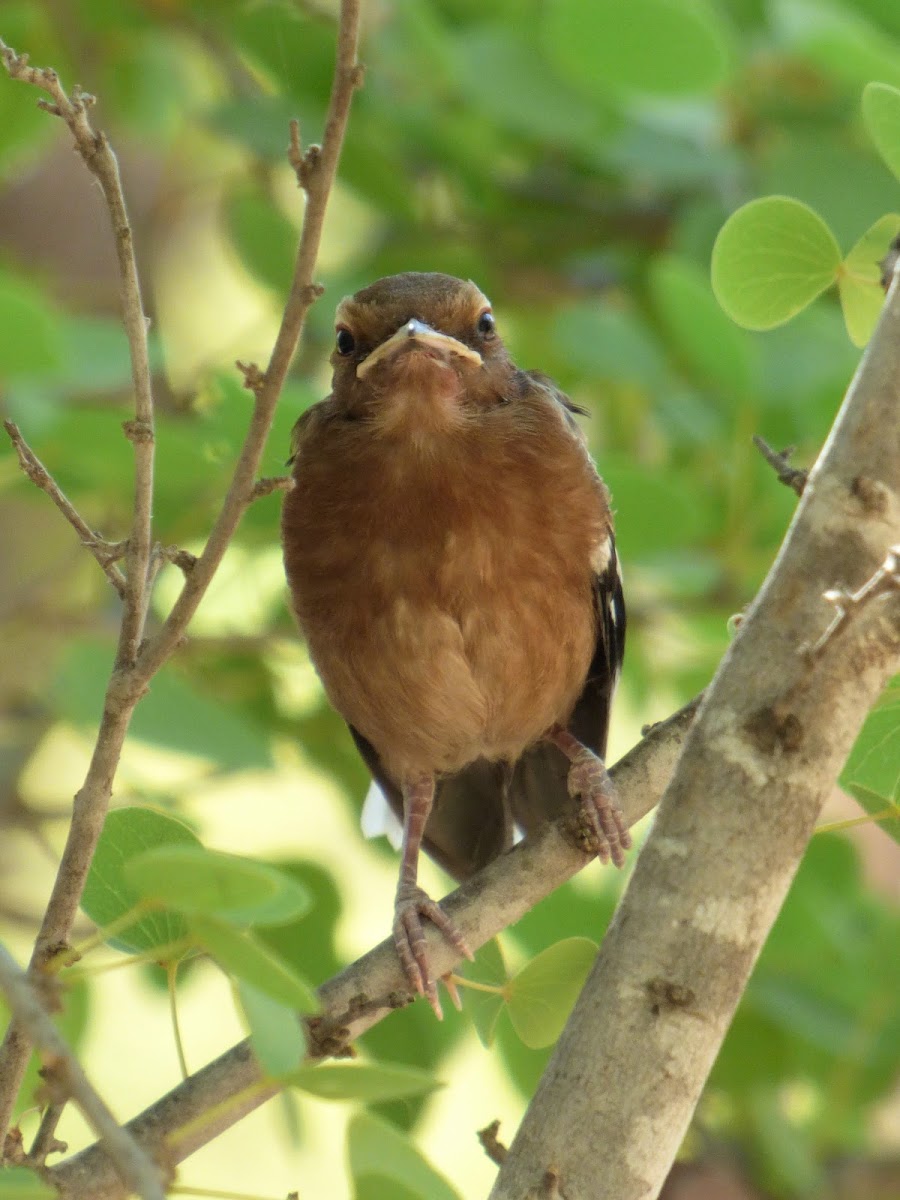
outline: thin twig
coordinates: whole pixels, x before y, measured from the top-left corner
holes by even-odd
[[[55,1135],[58,1124],[65,1107],[65,1102],[50,1102],[43,1113],[39,1127],[28,1155],[28,1162],[36,1167],[43,1167],[49,1154],[54,1153],[65,1153],[68,1148],[68,1144],[57,1139]]]
[[[154,447],[154,420],[147,329],[130,225],[116,157],[104,132],[94,130],[87,114],[95,99],[76,86],[68,97],[55,70],[29,67],[27,56],[20,56],[0,39],[0,55],[9,77],[35,86],[51,95],[52,103],[41,102],[41,106],[64,121],[85,164],[98,181],[105,198],[113,232],[121,287],[122,318],[129,345],[135,402],[135,417],[124,425],[125,434],[134,445],[135,475],[132,528],[128,540],[124,609],[117,658],[119,665],[133,664],[142,636],[146,610],[147,572],[151,554]]]
[[[496,1119],[487,1126],[477,1132],[478,1139],[487,1156],[498,1166],[502,1165],[508,1153],[508,1147],[500,1141],[498,1137],[500,1125],[500,1120]]]
[[[44,1061],[44,1076],[62,1096],[74,1100],[110,1155],[125,1183],[144,1200],[166,1200],[158,1167],[130,1134],[123,1129],[88,1080],[73,1053],[59,1033],[25,974],[5,948],[0,944],[0,987],[17,1019],[27,1030],[31,1040],[41,1050]]]
[[[93,132],[85,112],[94,99],[76,89],[69,101],[53,70],[37,70],[0,41],[0,57],[9,75],[47,90],[55,102],[43,107],[65,120],[88,167],[99,179],[111,214],[122,281],[123,316],[129,340],[136,397],[135,417],[124,430],[134,444],[136,465],[134,522],[128,545],[125,603],[115,666],[107,688],[96,743],[85,781],[76,795],[67,840],[29,966],[32,977],[66,944],[107,810],[113,782],[134,707],[145,692],[150,679],[183,640],[185,630],[218,567],[246,507],[251,503],[259,464],[277,402],[310,306],[323,289],[312,281],[328,198],[336,172],[353,93],[362,80],[356,57],[359,31],[360,0],[342,0],[334,80],[319,163],[309,179],[306,210],[291,290],[268,368],[256,394],[250,425],[224,502],[202,555],[192,567],[179,598],[159,633],[140,648],[153,574],[161,560],[153,553],[150,522],[153,456],[153,425],[144,315],[116,161],[104,135]],[[0,1146],[4,1138],[31,1048],[26,1029],[13,1019],[0,1046]]]
[[[335,177],[353,95],[362,82],[362,70],[357,60],[360,0],[341,0],[335,71],[321,150],[304,183],[307,199],[292,284],[277,337],[264,374],[253,364],[240,365],[246,384],[255,396],[252,418],[224,503],[204,549],[160,631],[147,642],[139,657],[139,670],[148,679],[170,655],[182,637],[207,588],[248,505],[252,502],[258,467],[279,398],[309,310],[323,290],[313,280],[328,200]]]
[[[78,534],[82,543],[93,555],[120,597],[124,597],[126,585],[125,577],[115,564],[115,556],[121,547],[119,543],[112,544],[104,541],[83,519],[26,442],[16,424],[9,420],[4,420],[3,425],[15,449],[21,469],[28,479],[41,490],[45,492]]]
[[[768,464],[774,469],[780,482],[789,487],[800,497],[803,493],[807,480],[808,473],[804,470],[790,466],[789,459],[794,450],[791,446],[780,453],[776,451],[760,436],[754,435],[752,439],[754,444]]]
[[[822,635],[811,645],[804,645],[800,650],[811,657],[817,655],[831,638],[842,628],[852,614],[859,611],[861,607],[887,591],[900,589],[900,544],[890,548],[884,562],[856,592],[848,592],[842,589],[831,589],[823,593],[823,599],[834,607],[835,614],[831,622]]]

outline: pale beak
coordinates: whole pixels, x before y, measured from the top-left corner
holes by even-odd
[[[439,351],[442,356],[448,359],[452,356],[466,360],[478,365],[482,364],[482,357],[477,351],[458,340],[433,328],[417,319],[412,319],[405,323],[390,337],[378,346],[364,359],[357,365],[356,372],[357,378],[363,378],[376,364],[398,352],[403,347],[412,344]]]

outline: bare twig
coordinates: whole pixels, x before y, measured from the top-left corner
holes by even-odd
[[[768,464],[774,469],[780,482],[789,487],[800,497],[803,493],[807,479],[807,471],[790,466],[789,459],[794,451],[794,447],[788,447],[782,452],[777,452],[760,436],[754,435],[752,441]]]
[[[335,72],[320,155],[304,184],[307,200],[291,289],[269,362],[261,378],[256,365],[241,366],[248,387],[255,393],[252,419],[224,502],[206,545],[161,630],[143,647],[138,666],[145,679],[154,673],[177,645],[203,596],[248,505],[252,502],[257,471],[278,399],[301,336],[309,308],[323,291],[313,280],[328,199],[334,180],[354,92],[363,80],[357,58],[360,0],[341,0]]]
[[[268,496],[276,492],[286,492],[292,489],[294,485],[292,477],[287,476],[278,476],[274,477],[261,477],[254,485],[252,496],[254,500]]]
[[[356,58],[359,29],[359,0],[342,0],[335,73],[320,161],[309,180],[306,210],[291,290],[268,368],[256,394],[250,425],[224,503],[202,554],[190,569],[182,592],[159,633],[141,647],[152,579],[160,561],[151,544],[151,512],[153,469],[153,415],[144,317],[128,221],[115,158],[103,133],[94,133],[86,114],[92,98],[76,89],[70,101],[53,70],[38,70],[0,41],[0,57],[9,75],[48,91],[54,102],[47,109],[65,121],[85,162],[101,184],[113,224],[122,285],[123,317],[129,341],[136,398],[135,419],[126,423],[125,432],[134,445],[136,469],[133,527],[129,536],[123,614],[115,666],[107,688],[98,735],[86,778],[74,800],[72,819],[60,864],[30,963],[31,976],[37,975],[68,937],[107,810],[113,782],[134,707],[145,692],[150,679],[181,642],[187,626],[218,567],[246,507],[252,500],[258,467],[278,399],[309,309],[322,289],[312,281],[328,198],[335,176],[353,93],[361,79]],[[0,1048],[0,1146],[3,1141],[31,1048],[25,1028],[13,1019]]]
[[[830,589],[823,593],[823,599],[835,607],[835,615],[827,628],[813,645],[801,647],[802,651],[810,656],[817,655],[831,638],[841,629],[853,613],[886,591],[900,588],[900,544],[890,548],[884,562],[858,590],[851,592],[841,589]]]
[[[19,56],[0,39],[0,56],[10,78],[31,84],[50,94],[53,103],[41,102],[41,106],[64,121],[88,170],[97,178],[104,196],[113,230],[121,287],[122,317],[129,345],[135,401],[135,419],[125,423],[125,434],[134,443],[135,467],[134,506],[132,527],[128,542],[125,599],[118,658],[120,664],[133,664],[143,632],[147,569],[150,560],[154,446],[153,406],[147,336],[147,320],[144,313],[130,225],[116,157],[104,132],[94,130],[87,114],[95,99],[76,86],[69,98],[54,70],[29,67],[27,56]]]
[[[506,1145],[499,1141],[500,1120],[496,1119],[486,1127],[478,1131],[477,1136],[487,1156],[498,1166],[502,1165],[508,1152]]]
[[[115,558],[110,551],[118,550],[118,544],[107,543],[88,526],[26,442],[16,424],[9,420],[3,420],[4,427],[15,449],[21,470],[33,484],[46,493],[78,534],[82,543],[93,555],[120,597],[124,597],[126,584],[124,574],[114,565]]]
[[[5,948],[0,944],[0,986],[18,1020],[41,1051],[44,1062],[44,1076],[60,1096],[74,1100],[103,1144],[124,1182],[144,1200],[166,1200],[158,1167],[131,1135],[120,1126],[111,1112],[89,1082],[73,1053],[57,1030],[25,975]]]
[[[43,1167],[49,1154],[54,1153],[65,1153],[68,1148],[68,1144],[57,1139],[55,1135],[58,1124],[65,1107],[65,1102],[51,1101],[44,1110],[39,1127],[28,1155],[28,1162],[38,1168]]]
[[[274,1095],[278,1086],[264,1082],[248,1041],[241,1042],[201,1069],[125,1126],[150,1153],[168,1154],[179,1163]],[[540,900],[593,861],[573,846],[570,839],[555,825],[548,825],[537,835],[527,839],[441,902],[471,947],[477,948],[522,917]],[[339,1046],[355,1039],[410,999],[392,940],[388,939],[320,988],[321,1025],[340,1027]],[[631,826],[657,804],[675,764],[697,708],[696,699],[654,729],[610,770],[626,820]],[[66,1200],[92,1200],[99,1193],[106,1200],[124,1200],[103,1148],[94,1146],[53,1167],[50,1173]],[[459,954],[432,928],[426,930],[429,960],[437,974],[443,975],[457,966]]]

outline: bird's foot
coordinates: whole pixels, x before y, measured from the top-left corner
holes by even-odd
[[[464,939],[453,922],[441,908],[418,885],[400,885],[396,898],[393,937],[402,968],[412,991],[426,997],[439,1020],[443,1016],[436,985],[429,968],[425,935],[421,918],[427,919],[438,928],[450,944],[463,956],[471,960],[473,956]],[[454,987],[447,983],[454,1004],[459,1008],[459,1000]]]
[[[571,758],[568,776],[568,791],[573,798],[580,797],[584,821],[581,832],[586,846],[605,863],[611,858],[616,867],[624,866],[625,851],[631,847],[632,840],[621,810],[612,781],[601,759],[589,749],[583,747]]]

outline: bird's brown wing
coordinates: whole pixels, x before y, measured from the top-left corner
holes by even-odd
[[[605,759],[612,698],[624,657],[626,616],[622,584],[614,536],[610,531],[609,561],[603,573],[595,578],[594,595],[597,636],[595,650],[583,689],[566,728],[586,747]],[[515,766],[509,789],[509,802],[515,823],[525,833],[531,832],[565,812],[571,803],[567,787],[569,763],[561,751],[544,741],[526,750]]]

